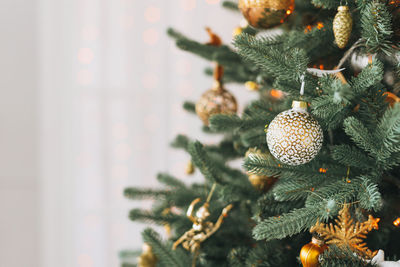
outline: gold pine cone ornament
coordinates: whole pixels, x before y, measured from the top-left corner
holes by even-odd
[[[333,28],[335,39],[336,42],[339,48],[343,49],[347,44],[350,38],[350,36],[352,31],[353,21],[348,6],[339,6],[338,8],[338,12],[335,17],[333,21]]]
[[[294,11],[294,0],[239,0],[238,6],[244,16],[250,25],[256,28],[262,28],[267,29],[277,25],[282,24],[287,17]]]
[[[272,122],[268,126],[266,139],[268,147],[272,155],[281,162],[290,165],[294,166],[307,163],[315,157],[321,149],[323,141],[323,132],[321,127],[317,121],[307,111],[307,103],[302,101],[293,101],[292,105],[292,109],[283,112],[277,115]]]
[[[235,114],[237,111],[237,103],[235,97],[231,93],[224,89],[220,83],[216,81],[216,85],[212,88],[204,93],[196,104],[195,109],[197,114],[206,126],[210,125],[209,124],[209,119],[212,115],[219,114]]]

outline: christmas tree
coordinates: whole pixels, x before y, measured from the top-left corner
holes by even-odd
[[[158,176],[160,189],[127,188],[124,195],[133,200],[151,199],[155,201],[151,210],[134,209],[130,211],[130,219],[164,226],[169,234],[167,239],[149,227],[142,233],[146,248],[138,262],[138,266],[311,266],[369,266],[382,264],[384,251],[386,260],[400,260],[400,125],[400,100],[396,95],[400,90],[399,18],[400,2],[396,0],[288,0],[240,0],[239,3],[226,1],[222,5],[245,16],[247,24],[237,28],[231,45],[222,43],[218,36],[209,29],[210,41],[205,43],[191,39],[173,28],[167,31],[180,49],[193,53],[214,63],[216,67],[207,69],[206,74],[213,75],[214,85],[196,103],[187,102],[182,106],[186,111],[194,113],[204,122],[204,132],[223,135],[221,143],[207,145],[183,135],[177,136],[171,146],[187,151],[192,156],[187,172],[197,169],[204,177],[204,183],[187,186],[178,178],[163,173]],[[226,90],[224,85],[230,83],[242,83],[260,98],[247,105],[241,115],[236,113],[236,101],[232,93]],[[231,160],[243,159],[243,170],[232,167]],[[123,266],[137,266],[127,263]]]

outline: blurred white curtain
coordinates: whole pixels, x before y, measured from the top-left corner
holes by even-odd
[[[165,33],[167,27],[172,26],[196,39],[208,41],[203,26],[211,26],[216,32],[221,34],[225,42],[230,43],[232,29],[239,24],[240,16],[220,8],[220,0],[111,0],[41,0],[38,11],[39,15],[40,36],[39,41],[41,64],[40,73],[41,159],[41,201],[42,267],[107,267],[119,265],[118,254],[122,249],[140,249],[141,243],[140,232],[145,226],[129,222],[128,210],[139,205],[123,198],[123,189],[128,186],[155,186],[157,171],[167,171],[184,179],[184,167],[189,158],[185,153],[170,149],[168,145],[177,133],[185,133],[203,141],[213,141],[200,133],[200,121],[182,111],[181,106],[185,99],[196,100],[202,92],[211,86],[211,80],[202,74],[206,62],[176,49]],[[248,93],[241,88],[232,90],[239,100]]]

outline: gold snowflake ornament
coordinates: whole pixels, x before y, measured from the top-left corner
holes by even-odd
[[[323,223],[317,222],[310,230],[311,233],[318,233],[321,237],[325,239],[325,243],[329,245],[333,244],[339,247],[349,247],[350,249],[361,257],[371,259],[377,254],[377,251],[371,251],[363,240],[372,229],[378,229],[379,218],[375,218],[370,215],[367,221],[361,223],[359,222],[355,222],[351,217],[348,204],[347,203],[339,213],[338,217],[335,221],[335,226],[331,223],[328,225]]]

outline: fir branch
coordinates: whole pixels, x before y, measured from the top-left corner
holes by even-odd
[[[374,155],[377,150],[376,141],[375,143],[375,138],[369,131],[360,121],[353,117],[349,117],[345,119],[344,124],[344,129],[347,135],[349,135],[353,141],[357,144],[357,146]]]
[[[391,39],[393,32],[391,22],[391,16],[386,7],[381,1],[373,0],[361,11],[362,36],[366,42],[365,42],[368,52],[375,53],[381,51],[388,55],[390,55],[394,52],[391,46]]]
[[[346,267],[350,266],[355,267],[370,267],[374,266],[368,263],[367,263],[361,258],[354,254],[350,249],[351,248],[342,247],[344,248],[339,248],[335,245],[331,245],[330,244],[329,249],[325,250],[323,254],[321,256],[321,267],[333,267],[331,266],[340,267]]]
[[[381,152],[384,155],[386,151],[393,152],[400,152],[400,104],[397,104],[392,107],[387,109],[378,125],[376,134],[382,145]]]
[[[257,240],[265,240],[267,241],[275,239],[281,239],[286,237],[291,236],[307,229],[314,225],[318,218],[319,210],[315,207],[296,209],[288,213],[276,217],[272,217],[262,221],[253,229],[253,237]]]
[[[377,184],[371,182],[371,181],[368,177],[364,176],[359,177],[362,190],[360,190],[358,196],[356,197],[360,200],[360,205],[363,209],[370,210],[378,211],[382,206],[382,202],[381,195],[379,191],[378,186]]]
[[[376,60],[373,61],[373,62],[363,69],[359,75],[351,80],[350,83],[354,94],[361,94],[365,92],[368,88],[382,81],[383,77],[383,65],[380,61]]]
[[[164,184],[168,186],[168,187],[172,187],[174,189],[179,189],[184,188],[186,187],[184,183],[178,179],[168,174],[164,173],[161,173],[157,175],[157,179],[159,182]]]
[[[338,145],[333,147],[332,149],[332,153],[331,154],[333,159],[342,164],[345,166],[349,166],[363,169],[367,169],[372,168],[375,164],[374,160],[358,149],[356,147],[344,144],[342,145]]]
[[[194,165],[199,168],[200,172],[203,174],[206,179],[210,181],[210,183],[226,184],[226,181],[222,180],[221,176],[220,178],[220,173],[216,167],[214,162],[208,157],[206,152],[203,146],[200,142],[196,141],[189,144],[188,148],[188,152],[191,154]]]
[[[238,49],[238,53],[245,59],[255,63],[258,67],[274,77],[279,77],[283,80],[295,81],[299,82],[300,76],[306,72],[307,65],[309,61],[304,51],[296,48],[287,51],[283,51],[275,46],[280,42],[272,38],[256,38],[247,34],[241,34],[235,38],[234,43],[235,47]]]
[[[185,101],[183,105],[183,108],[187,111],[194,114],[196,113],[195,108],[195,103],[187,101]]]
[[[182,135],[178,135],[171,144],[172,147],[177,148],[181,148],[185,150],[187,150],[189,145],[190,140],[189,139],[187,136]]]
[[[169,191],[165,190],[145,189],[140,189],[131,187],[124,189],[124,196],[127,198],[136,200],[160,198],[164,197],[169,194]]]
[[[173,223],[180,219],[180,216],[175,215],[171,214],[164,215],[158,214],[153,213],[155,212],[138,209],[132,209],[129,214],[129,218],[133,221],[140,221],[146,223],[150,223],[150,222],[161,225],[167,223]]]
[[[235,11],[239,11],[238,6],[239,5],[235,2],[231,1],[223,1],[222,6],[228,9]]]
[[[167,266],[185,267],[189,266],[188,262],[190,262],[190,260],[184,257],[182,259],[182,254],[178,256],[171,248],[171,244],[162,244],[160,235],[150,228],[148,228],[143,231],[142,235],[144,242],[148,243],[151,246],[154,253],[162,265]]]

